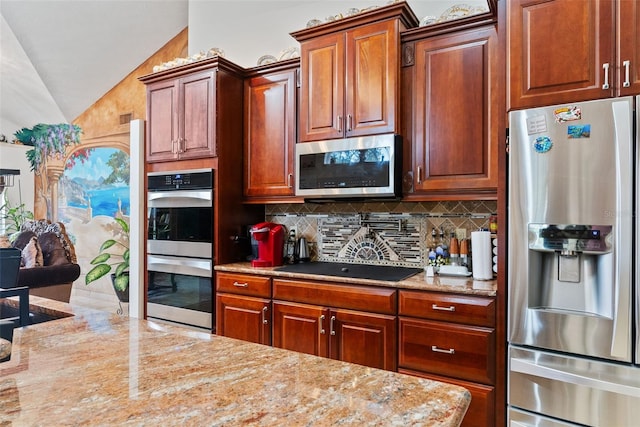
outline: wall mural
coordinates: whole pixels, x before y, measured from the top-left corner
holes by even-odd
[[[115,148],[101,147],[85,149],[81,161],[77,162],[72,155],[59,182],[58,189],[58,221],[69,222],[73,219],[88,220],[95,216],[102,215],[112,217],[128,216],[130,208],[129,191],[129,154]]]

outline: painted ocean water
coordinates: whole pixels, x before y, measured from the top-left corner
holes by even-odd
[[[118,203],[120,200],[120,208],[125,216],[130,214],[130,193],[128,185],[127,187],[99,188],[101,189],[88,190],[87,193],[90,198],[90,205],[92,209],[92,216],[103,215],[113,217],[117,213],[119,208]],[[89,205],[85,204],[76,203],[69,201],[68,206],[86,209]]]

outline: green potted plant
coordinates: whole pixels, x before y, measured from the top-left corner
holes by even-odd
[[[128,303],[129,275],[129,224],[120,218],[114,218],[115,222],[119,225],[118,236],[118,240],[114,239],[109,239],[103,242],[100,248],[99,254],[89,263],[94,266],[86,275],[85,284],[87,285],[101,278],[110,273],[115,267],[115,271],[111,275],[113,286],[120,301]]]
[[[4,204],[0,208],[1,218],[5,220],[5,228],[4,232],[8,235],[10,240],[13,240],[21,230],[22,225],[25,221],[34,219],[34,213],[26,209],[24,203],[12,207],[10,202],[5,192],[4,199]]]

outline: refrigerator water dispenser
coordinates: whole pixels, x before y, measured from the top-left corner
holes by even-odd
[[[612,317],[613,287],[610,278],[614,268],[612,250],[612,226],[529,224],[529,308],[533,309],[570,311],[607,317]]]

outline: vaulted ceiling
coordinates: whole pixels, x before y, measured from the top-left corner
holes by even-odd
[[[52,123],[72,121],[138,66],[188,25],[189,1],[204,1],[219,2],[223,14],[225,0],[0,0],[0,132],[8,136],[23,126],[31,126],[38,122]],[[308,2],[310,8],[319,2],[308,0],[235,0],[248,2],[252,13],[260,13],[261,8],[287,7],[287,3],[298,6],[303,2]],[[418,17],[423,17],[430,9],[443,10],[444,6],[460,3],[452,0],[409,0]],[[338,11],[350,7],[354,2],[334,0]],[[387,0],[370,3],[386,4]]]

